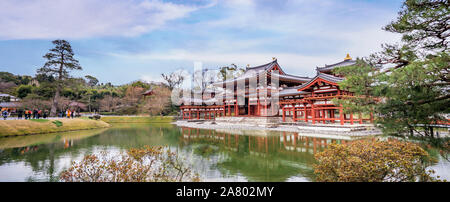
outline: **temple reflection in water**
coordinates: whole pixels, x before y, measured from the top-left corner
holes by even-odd
[[[322,138],[309,135],[289,132],[232,130],[208,130],[184,127],[180,127],[179,143],[181,147],[195,147],[194,153],[209,157],[210,161],[214,161],[222,176],[241,176],[250,181],[312,181],[314,180],[313,165],[315,162],[314,154],[321,151],[331,143],[343,144],[353,141],[348,137]]]
[[[181,127],[182,136],[181,137],[183,142],[187,144],[204,140],[220,143],[228,149],[235,152],[239,147],[239,143],[243,144],[244,143],[243,139],[247,139],[246,144],[249,151],[258,155],[261,155],[265,153],[270,153],[275,151],[282,152],[306,152],[312,154],[314,154],[326,147],[331,143],[344,144],[352,140],[349,138],[341,138],[337,136],[335,139],[305,136],[295,132],[274,132],[260,131],[261,133],[270,133],[264,136],[256,135],[250,135],[246,136],[241,134],[237,134],[233,131],[219,130],[204,130],[195,128]]]

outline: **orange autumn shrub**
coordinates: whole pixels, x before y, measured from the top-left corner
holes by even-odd
[[[81,162],[77,163],[74,162],[70,168],[62,172],[60,176],[61,181],[66,182],[170,182],[193,181],[199,181],[198,175],[191,172],[191,168],[182,162],[176,153],[172,152],[166,148],[161,146],[151,147],[147,146],[141,149],[129,149],[128,151],[117,156],[109,156],[106,152],[102,152],[99,156],[93,154],[85,156]]]
[[[430,175],[435,171],[426,171],[426,161],[429,157],[428,153],[419,146],[413,143],[395,140],[384,141],[374,140],[360,140],[345,144],[332,144],[322,152],[316,154],[315,156],[318,162],[314,167],[317,181],[328,182],[404,182],[427,181],[433,181],[437,180]]]

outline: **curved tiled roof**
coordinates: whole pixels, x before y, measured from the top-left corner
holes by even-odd
[[[253,67],[248,67],[247,66],[246,71],[249,70],[264,71],[270,69],[274,66],[277,65],[279,66],[276,59],[271,62],[266,64],[265,64]]]
[[[279,78],[279,79],[288,80],[292,80],[297,81],[306,82],[312,79],[308,77],[294,76],[296,75],[285,74],[283,75],[274,73],[272,74],[276,74]]]
[[[280,91],[278,94],[279,97],[290,96],[304,94],[308,93],[303,91],[298,91],[298,86],[296,87],[286,88]]]
[[[271,69],[276,65],[280,68],[280,71],[282,74],[273,73],[275,74],[282,80],[287,80],[301,82],[306,82],[310,80],[312,78],[307,77],[295,76],[296,75],[285,74],[278,63],[276,59],[275,60],[269,63],[263,65],[252,67],[247,67],[245,73],[235,78],[220,82],[217,82],[213,84],[213,85],[217,86],[222,85],[225,83],[235,82],[236,81],[246,79],[257,76],[264,73],[268,73],[266,72]]]
[[[306,87],[312,83],[317,79],[320,78],[333,83],[338,83],[344,80],[344,78],[338,77],[328,74],[320,72],[315,76],[315,77],[308,82],[303,84],[298,87],[298,89],[302,89]]]
[[[328,65],[323,66],[325,67],[316,67],[316,70],[319,72],[328,72],[334,69],[334,68],[348,66],[356,64],[356,60],[345,60],[334,64]]]

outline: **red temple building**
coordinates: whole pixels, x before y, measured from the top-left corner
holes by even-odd
[[[334,64],[316,68],[317,75],[313,78],[292,75],[285,73],[275,58],[272,62],[262,65],[254,67],[247,67],[244,73],[238,77],[220,82],[212,83],[216,89],[222,89],[222,91],[194,92],[190,98],[183,98],[183,103],[180,108],[183,119],[215,119],[216,117],[227,116],[240,117],[238,116],[255,117],[279,117],[282,122],[303,122],[315,124],[318,123],[339,123],[342,125],[346,123],[350,124],[367,122],[373,122],[373,113],[365,119],[361,114],[344,114],[343,107],[333,104],[332,99],[344,99],[353,96],[353,93],[340,89],[339,83],[345,79],[343,76],[333,74],[333,69],[340,67],[353,65],[357,63],[347,53],[347,57],[342,61]]]

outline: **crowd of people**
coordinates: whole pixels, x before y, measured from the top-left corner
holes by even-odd
[[[62,118],[66,117],[67,118],[72,118],[76,117],[76,111],[72,111],[69,109],[65,110],[67,111],[61,111],[58,113],[58,117]]]
[[[26,110],[20,109],[16,111],[17,117],[17,119],[23,119],[27,120],[36,119],[42,119],[40,118],[46,119],[50,116],[48,110],[44,110],[36,109],[32,110],[24,109]],[[61,118],[73,118],[77,116],[76,112],[77,111],[68,109],[65,111],[61,111],[58,113],[58,117]],[[1,111],[1,115],[5,121],[8,117],[11,117],[11,113],[10,111],[6,109],[2,109]]]
[[[22,119],[24,116],[24,119],[41,119],[39,118],[47,119],[48,117],[48,111],[46,110],[43,111],[38,109],[30,110],[24,109],[26,110],[19,110],[17,111],[17,115],[18,119]]]

